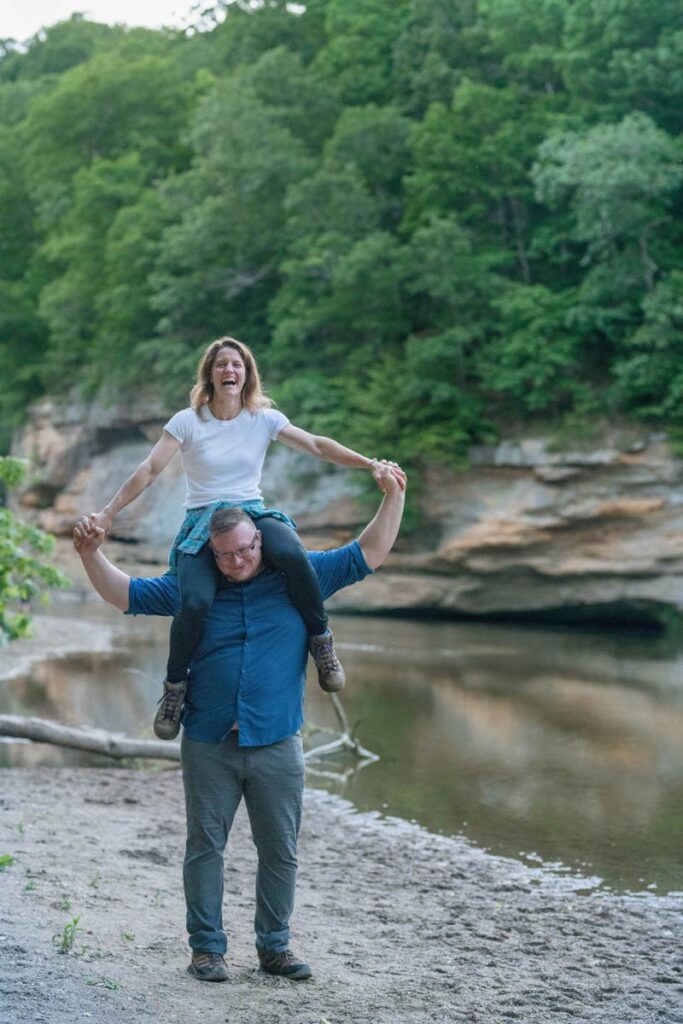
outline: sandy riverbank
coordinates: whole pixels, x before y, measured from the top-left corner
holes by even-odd
[[[421,1024],[496,1024],[500,1022],[634,1024],[683,1022],[683,976],[680,956],[682,899],[620,896],[591,890],[585,882],[487,854],[461,840],[432,835],[415,826],[355,813],[347,802],[315,790],[308,790],[300,852],[300,877],[292,947],[313,964],[314,979],[297,984],[261,975],[256,969],[252,927],[255,856],[244,814],[239,814],[226,865],[226,910],[231,978],[225,985],[202,985],[187,975],[181,876],[183,825],[181,782],[178,771],[31,768],[0,770],[0,853],[16,858],[0,875],[0,1024],[73,1024],[77,1022],[212,1024]],[[81,918],[73,952],[60,956],[52,941],[77,914]],[[41,622],[30,657],[55,653],[55,633],[45,634]],[[75,650],[63,634],[62,654]]]

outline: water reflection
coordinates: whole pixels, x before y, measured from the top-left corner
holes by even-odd
[[[681,887],[681,846],[683,819],[683,658],[666,652],[658,638],[495,626],[346,620],[335,629],[349,645],[343,660],[353,657],[351,686],[345,700],[350,719],[362,718],[361,739],[383,758],[375,767],[348,781],[344,792],[361,808],[377,808],[419,821],[435,831],[460,832],[496,852],[562,862],[599,874],[615,887],[641,889],[656,883],[661,891]],[[309,699],[311,716],[329,722],[324,701],[312,688]]]
[[[662,646],[655,637],[472,624],[430,623],[339,617],[334,624],[349,679],[343,702],[351,723],[361,719],[360,742],[380,755],[381,761],[357,773],[350,758],[314,766],[333,777],[313,775],[310,783],[341,792],[362,809],[375,809],[418,821],[433,830],[464,835],[498,853],[557,861],[600,875],[613,887],[639,889],[656,884],[659,892],[683,887],[680,873],[683,818],[683,656]],[[127,621],[126,645],[114,657],[92,656],[43,664],[28,677],[1,684],[0,711],[55,717],[70,724],[96,725],[138,736],[149,735],[163,671],[168,623],[157,619]],[[0,764],[110,763],[101,758],[40,746],[1,744]],[[307,697],[307,718],[327,727],[337,725],[330,703],[311,680]]]

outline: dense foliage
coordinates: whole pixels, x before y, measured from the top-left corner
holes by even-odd
[[[272,393],[294,421],[376,452],[405,458],[458,460],[469,441],[493,436],[502,423],[539,419],[580,423],[597,414],[622,413],[667,426],[683,425],[683,252],[682,199],[683,37],[679,0],[445,0],[314,0],[290,10],[285,0],[231,0],[222,21],[205,12],[205,31],[184,33],[110,28],[74,17],[39,34],[24,50],[6,41],[0,61],[0,371],[4,385],[0,407],[5,427],[21,417],[31,397],[77,388],[105,396],[155,381],[172,404],[184,401],[200,347],[219,334],[231,333],[255,346]]]
[[[60,571],[42,561],[41,556],[49,554],[52,549],[53,539],[42,531],[24,522],[6,507],[0,506],[0,647],[12,639],[27,635],[30,623],[29,603],[42,589],[68,586],[68,581]],[[17,485],[24,475],[25,465],[19,460],[0,457],[0,486],[12,487]]]

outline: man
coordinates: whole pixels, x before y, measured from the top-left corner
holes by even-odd
[[[183,875],[191,960],[188,971],[201,981],[221,982],[229,977],[225,960],[227,942],[222,920],[224,850],[237,807],[244,796],[258,858],[255,925],[258,956],[262,970],[297,981],[311,977],[311,969],[289,949],[289,922],[294,904],[298,839],[304,783],[304,767],[301,734],[307,650],[306,627],[287,596],[284,577],[263,565],[260,531],[242,510],[227,508],[213,514],[209,541],[223,580],[205,622],[204,637],[192,663],[187,697],[182,718],[181,760],[187,817],[187,836]],[[329,552],[308,552],[324,597],[364,578],[384,561],[397,536],[404,507],[404,485],[388,464],[378,464],[374,477],[384,495],[379,510],[355,542]],[[104,534],[84,517],[74,528],[74,544],[93,586],[105,600],[128,614],[175,615],[179,603],[176,577],[170,574],[150,579],[133,579],[113,565],[100,550]]]

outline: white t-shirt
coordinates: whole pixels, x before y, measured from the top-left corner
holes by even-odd
[[[258,499],[262,497],[259,487],[263,463],[268,446],[289,423],[287,417],[273,409],[263,409],[253,414],[244,408],[233,420],[217,420],[206,406],[198,414],[190,407],[176,413],[163,428],[181,444],[181,460],[187,481],[186,509],[195,508],[221,500],[238,502]]]

